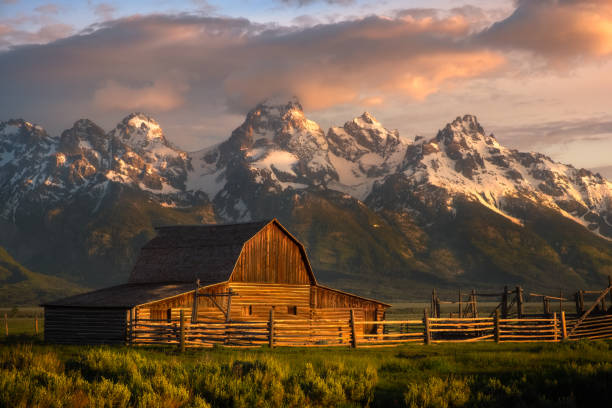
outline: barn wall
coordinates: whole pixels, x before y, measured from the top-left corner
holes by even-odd
[[[384,309],[384,306],[373,301],[361,298],[357,296],[317,286],[313,286],[313,296],[315,300],[315,307],[320,308],[363,308],[367,310]]]
[[[310,317],[310,285],[295,285],[248,283],[233,282],[201,290],[201,293],[226,293],[230,287],[236,295],[232,297],[230,310],[231,319],[239,321],[268,320],[270,308],[274,307],[276,318],[299,319],[305,319]],[[166,319],[168,315],[173,319],[179,319],[181,308],[186,319],[191,319],[193,300],[193,291],[170,299],[143,306],[137,308],[136,317],[140,319]],[[226,316],[213,303],[211,299],[202,296],[198,297],[198,320],[224,320]],[[216,301],[224,310],[227,306],[227,297],[216,297]]]
[[[268,321],[270,309],[275,308],[275,319],[284,320],[295,320],[310,319],[314,322],[329,320],[349,320],[350,310],[354,309],[356,322],[384,320],[385,307],[377,303],[348,294],[316,286],[232,282],[202,289],[200,293],[227,293],[230,288],[237,294],[231,298],[231,321]],[[138,319],[155,319],[166,320],[168,316],[173,320],[178,320],[182,309],[186,320],[191,320],[193,296],[193,291],[176,297],[137,308],[136,315]],[[215,306],[210,298],[199,296],[198,301],[198,321],[225,320],[225,314]],[[381,326],[370,325],[360,326],[367,333],[376,332]],[[227,297],[217,297],[216,301],[224,310],[227,306]]]
[[[169,317],[173,320],[180,319],[180,312],[182,309],[186,319],[190,320],[191,318],[193,303],[193,291],[170,298],[144,305],[136,307],[134,318],[139,319],[144,319],[165,320]],[[222,312],[216,307],[211,299],[207,297],[201,296],[198,299],[198,313],[199,319],[203,319],[224,320],[225,318]],[[200,289],[200,294],[206,294],[223,293],[227,292],[227,284],[223,283],[209,287]],[[225,307],[227,297],[218,297],[214,299],[221,305]]]
[[[94,308],[62,307],[46,306],[44,310],[45,317],[44,322],[44,333],[45,341],[55,343],[80,344],[109,344],[126,342],[126,309]]]
[[[379,321],[384,320],[386,307],[378,303],[349,294],[317,286],[312,286],[312,294],[314,305],[317,309],[321,309],[320,314],[327,314],[331,318],[342,310],[347,310],[351,309],[359,310],[362,318],[356,315],[356,321]],[[373,333],[379,327],[371,324],[365,326],[365,333]]]
[[[304,257],[299,246],[283,231],[275,223],[270,223],[245,244],[230,279],[231,282],[249,282],[291,284],[312,284]]]
[[[239,295],[232,299],[232,319],[255,320],[268,320],[270,308],[274,307],[275,313],[275,317],[279,319],[306,319],[310,317],[310,285],[304,285],[260,284],[236,283],[230,283],[230,288]]]

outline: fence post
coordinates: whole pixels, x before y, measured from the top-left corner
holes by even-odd
[[[517,297],[517,316],[520,320],[523,316],[523,291],[522,287],[518,286],[516,287]]]
[[[461,289],[459,289],[458,309],[459,314],[458,317],[461,318],[463,317],[462,312],[462,306]]]
[[[228,293],[227,309],[226,316],[226,322],[230,322],[231,320],[231,300],[233,293],[233,292],[232,288],[229,288]]]
[[[424,312],[424,316],[423,320],[424,324],[424,343],[428,346],[431,342],[431,336],[429,324],[429,317],[427,316],[427,312],[425,308]]]
[[[562,338],[563,340],[567,340],[567,331],[566,322],[565,311],[561,311],[561,316],[562,334]]]
[[[553,323],[554,331],[553,329],[554,337],[553,339],[556,343],[558,340],[558,325],[557,314],[555,311],[553,314]]]
[[[549,299],[545,296],[543,298],[543,304],[544,314],[548,316],[550,315]]]
[[[350,315],[351,335],[351,345],[352,349],[357,347],[357,342],[355,324],[355,318],[354,309],[350,309]]]
[[[274,309],[272,308],[269,313],[269,324],[268,322],[269,328],[269,348],[273,348],[274,346]]]
[[[180,332],[179,343],[180,351],[183,352],[185,351],[185,328],[184,311],[182,308],[180,311]]]
[[[508,287],[504,285],[504,291],[502,297],[502,310],[501,317],[505,319],[507,318],[508,312]]]
[[[500,343],[500,310],[496,308],[495,312],[494,321],[494,333],[495,341],[496,343]]]
[[[8,324],[8,320],[7,313],[4,314],[5,326],[5,331],[7,338],[9,334]]]
[[[609,275],[608,278],[609,287],[612,287],[612,275]],[[609,293],[610,297],[610,301],[612,304],[612,289]]]
[[[130,345],[132,344],[134,335],[134,309],[130,308],[129,316],[129,320],[128,343]]]

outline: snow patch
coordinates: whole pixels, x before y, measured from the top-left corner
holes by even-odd
[[[269,169],[271,172],[273,169],[295,176],[297,176],[293,168],[299,160],[297,156],[291,153],[286,151],[275,150],[269,152],[260,160],[250,163],[251,168],[262,169]]]

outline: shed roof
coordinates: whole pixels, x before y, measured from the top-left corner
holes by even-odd
[[[266,225],[276,220],[237,224],[181,226],[171,226],[155,228],[159,234],[144,246],[129,278],[129,283],[158,282],[186,282],[193,283],[197,278],[204,282],[223,282],[229,279],[244,244]]]
[[[195,289],[194,283],[167,283],[130,283],[106,288],[45,303],[41,306],[85,307],[92,308],[103,307],[128,308],[175,296]]]

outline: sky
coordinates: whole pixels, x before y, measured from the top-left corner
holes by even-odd
[[[511,148],[545,153],[554,159],[580,167],[592,168],[612,177],[612,53],[612,0],[380,0],[302,0],[56,1],[0,0],[0,121],[18,117],[44,126],[51,135],[58,135],[79,118],[90,118],[108,131],[130,112],[141,111],[156,117],[171,142],[191,152],[226,139],[248,111],[265,98],[299,98],[308,116],[327,130],[369,110],[385,127],[398,129],[403,137],[432,136],[456,117],[468,113],[476,115],[485,129]]]

